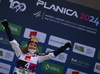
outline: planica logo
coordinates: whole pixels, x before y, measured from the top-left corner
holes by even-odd
[[[60,12],[61,14],[65,14],[69,16],[73,16],[77,18],[78,18],[78,16],[77,11],[75,11],[71,9],[66,9],[68,8],[57,6],[59,5],[51,4],[51,5],[46,2],[42,1],[43,0],[38,0],[38,3],[37,1],[36,6],[41,6],[39,5],[43,6],[43,8],[50,10],[52,10],[56,12]]]
[[[55,74],[62,74],[64,68],[61,66],[51,63],[47,62],[43,62],[41,70]]]
[[[9,23],[9,26],[13,34],[17,35],[21,35],[20,34],[22,27],[14,24]],[[1,31],[5,31],[5,29],[1,23],[0,25],[0,29]]]

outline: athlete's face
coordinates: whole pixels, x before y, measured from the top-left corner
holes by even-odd
[[[31,43],[28,45],[28,49],[37,50],[37,44],[35,43]]]

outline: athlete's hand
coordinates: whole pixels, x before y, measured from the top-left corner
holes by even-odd
[[[6,19],[1,22],[1,23],[5,28],[8,27],[9,24],[8,23]]]
[[[70,47],[68,48],[72,48],[72,44],[69,42],[65,44],[64,47],[66,48]]]
[[[58,49],[54,51],[53,52],[55,56],[56,56],[65,51],[67,47],[68,48],[71,48],[72,46],[73,45],[69,42],[68,42],[63,46],[62,46]]]

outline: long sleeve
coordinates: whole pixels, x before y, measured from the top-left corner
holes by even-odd
[[[14,38],[9,27],[5,27],[5,30],[7,34],[7,36],[10,42],[11,41],[14,39]]]
[[[5,30],[7,34],[9,41],[10,42],[12,47],[15,52],[15,53],[18,58],[21,54],[22,53],[18,43],[17,42],[14,38],[12,34],[8,23],[7,20],[4,20],[1,22],[2,24],[5,28]]]
[[[22,53],[21,49],[20,48],[18,43],[14,38],[9,27],[5,28],[9,41],[10,42],[12,47],[15,52],[16,56],[19,57]]]
[[[41,53],[42,54],[38,56],[38,63],[40,63],[46,60],[48,60],[52,58],[55,58],[55,56],[53,52],[49,53],[45,53],[47,54]]]
[[[54,51],[53,52],[56,57],[58,55],[67,49],[63,46],[58,49]]]
[[[58,49],[54,51],[53,52],[55,56],[56,56],[65,51],[67,47],[68,48],[71,48],[72,46],[73,45],[69,42],[67,43],[63,46],[62,46]]]
[[[15,39],[11,41],[10,42],[12,47],[15,52],[15,53],[18,58],[22,53],[21,49],[20,49],[19,45]]]
[[[46,60],[48,60],[52,58],[54,58],[60,54],[61,53],[65,51],[67,47],[68,48],[71,48],[72,46],[70,42],[67,43],[63,46],[62,46],[58,49],[54,51],[50,52],[52,53],[47,53],[39,55],[38,58],[38,63],[40,63]]]
[[[4,20],[0,23],[5,27],[5,30],[7,34],[9,41],[12,41],[14,38],[12,34],[10,29],[9,24],[7,21],[8,20]]]

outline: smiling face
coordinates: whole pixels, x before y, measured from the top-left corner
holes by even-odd
[[[28,51],[31,55],[32,54],[36,53],[38,45],[38,40],[36,39],[31,38],[31,40],[30,38],[27,46],[28,50]]]
[[[28,46],[28,49],[35,50],[37,50],[37,44],[32,42],[32,44],[31,42]]]

